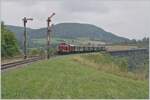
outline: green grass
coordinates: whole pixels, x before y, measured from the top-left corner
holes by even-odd
[[[53,45],[54,44],[58,44],[62,42],[62,41],[66,41],[72,43],[70,42],[74,39],[61,38],[57,37],[53,37],[51,40]],[[40,38],[38,39],[32,39],[33,43],[43,45],[45,45],[47,41],[45,38]]]
[[[72,55],[70,56],[66,56],[54,58],[50,60],[37,62],[22,68],[13,69],[2,72],[1,83],[2,81],[1,87],[2,85],[2,98],[8,99],[9,98],[35,98],[43,99],[46,98],[85,98],[89,99],[94,98],[110,98],[108,99],[115,98],[140,98],[145,99],[143,98],[148,98],[148,81],[144,80],[135,80],[131,78],[128,78],[117,75],[94,68],[93,65],[87,65],[87,63],[83,63],[79,62],[79,57],[84,58],[83,56],[76,55]]]
[[[53,37],[51,39],[52,44],[56,44],[56,45],[64,41],[68,43],[75,44],[76,45],[80,45],[78,44],[83,45],[87,45],[88,43],[95,44],[100,44],[105,42],[98,41],[94,41],[93,39],[93,41],[88,38],[81,38],[83,37],[79,38],[73,38],[75,39],[67,38]],[[39,38],[37,39],[32,39],[33,43],[39,45],[45,45],[47,40],[44,38]]]

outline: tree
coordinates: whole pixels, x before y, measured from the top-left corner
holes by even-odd
[[[142,40],[143,42],[148,43],[149,42],[149,38],[148,37],[144,37]]]
[[[13,32],[10,31],[5,27],[4,22],[1,22],[1,56],[4,57],[11,57],[17,54],[19,54],[19,47],[15,36]]]
[[[133,39],[130,41],[134,44],[136,44],[138,42],[134,39]]]

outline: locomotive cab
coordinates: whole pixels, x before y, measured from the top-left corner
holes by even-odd
[[[60,54],[64,54],[73,53],[74,51],[74,46],[66,43],[60,43],[58,46],[58,53]]]

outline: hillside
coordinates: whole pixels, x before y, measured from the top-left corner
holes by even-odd
[[[1,77],[2,81],[2,98],[9,99],[25,98],[32,99],[40,98],[41,99],[48,99],[53,98],[51,99],[63,98],[68,99],[66,98],[93,99],[123,99],[144,99],[148,98],[148,80],[141,80],[136,78],[137,76],[126,71],[126,65],[123,59],[118,60],[110,57],[109,55],[101,54],[83,54],[81,55],[71,55],[58,57],[48,60],[42,61],[28,65],[24,67],[20,68],[16,68],[3,72]],[[101,62],[98,61],[101,60]]]
[[[93,25],[88,24],[72,23],[61,23],[59,24],[53,25],[52,30],[53,28],[53,37],[67,38],[71,38],[75,39],[80,37],[89,38],[92,40],[97,40],[109,43],[115,43],[122,42],[130,40],[129,39],[117,36],[110,32],[107,32],[101,28],[98,27]],[[31,43],[31,39],[42,38],[46,38],[46,28],[36,29],[27,28],[27,32],[30,34],[28,34],[29,36],[29,40]],[[23,27],[14,26],[8,25],[8,29],[16,33],[16,36],[20,42],[20,44],[23,38]]]
[[[80,37],[88,37],[92,39],[100,40],[106,42],[121,42],[127,40],[126,38],[120,37],[113,34],[109,32],[107,32],[101,28],[98,27],[90,24],[86,24],[74,23],[63,23],[55,25],[53,29],[56,34],[57,35],[63,37],[73,38]]]

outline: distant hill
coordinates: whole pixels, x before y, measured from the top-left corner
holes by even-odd
[[[94,25],[88,24],[72,23],[60,23],[62,24],[58,24],[53,27],[53,29],[56,35],[63,37],[69,38],[84,37],[88,37],[92,39],[100,40],[104,42],[114,43],[123,42],[129,40],[129,39],[121,37],[118,36],[113,34],[110,32],[106,32],[105,30]]]
[[[104,42],[111,43],[117,43],[122,42],[130,40],[129,39],[122,37],[116,35],[110,32],[105,31],[105,30],[94,25],[88,24],[72,23],[62,23],[54,25],[53,26],[52,28],[53,32],[53,36],[55,37],[70,38],[87,37],[91,39],[99,40]],[[29,40],[30,40],[34,38],[45,38],[46,36],[46,28],[35,29],[27,28],[27,33],[30,33],[28,34]],[[14,26],[10,25],[7,25],[8,29],[11,30],[11,31],[16,33],[16,35],[17,39],[21,42],[23,39],[23,27]]]

